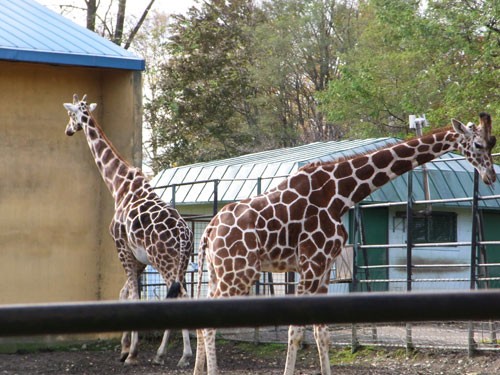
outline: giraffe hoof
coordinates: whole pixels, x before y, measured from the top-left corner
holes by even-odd
[[[153,360],[152,363],[155,365],[164,365],[164,361],[162,357],[157,355],[156,355]]]
[[[120,362],[125,362],[129,354],[129,352],[121,352],[120,357]]]
[[[129,356],[124,362],[125,365],[130,366],[135,366],[139,364],[139,360],[138,362],[137,358],[132,358]]]
[[[181,368],[185,368],[189,366],[189,358],[183,356],[179,361],[177,364],[177,367]]]

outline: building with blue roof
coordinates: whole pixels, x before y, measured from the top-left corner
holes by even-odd
[[[143,59],[90,31],[78,25],[32,0],[0,0],[0,60],[7,60],[39,63],[119,69],[138,71],[144,70],[145,64]]]
[[[1,179],[0,188],[0,283],[8,286],[0,296],[0,303],[27,303],[61,301],[116,299],[125,279],[107,228],[114,211],[113,202],[98,172],[83,134],[79,133],[72,138],[67,137],[64,132],[69,117],[62,104],[71,101],[74,93],[98,104],[95,114],[107,135],[125,159],[140,167],[142,160],[142,75],[145,64],[143,59],[63,17],[32,0],[0,0],[0,150]]]

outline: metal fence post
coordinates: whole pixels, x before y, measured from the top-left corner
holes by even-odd
[[[470,289],[473,290],[477,288],[477,252],[478,212],[478,208],[479,194],[478,190],[479,186],[479,174],[477,170],[474,170],[473,188],[472,211],[472,224],[471,228],[472,234],[471,238],[470,261]],[[477,346],[474,339],[474,324],[471,320],[468,324],[468,355],[469,357],[473,356]]]
[[[213,208],[213,213],[214,217],[217,213],[218,211],[218,190],[219,180],[215,179],[217,180],[212,181],[214,182],[214,191],[213,195],[214,199]]]
[[[256,345],[260,343],[260,331],[259,327],[255,327],[254,332],[254,336],[253,340]],[[257,187],[256,185],[257,191],[257,195],[261,195],[261,177],[258,177],[257,180]],[[260,295],[260,278],[255,282],[255,287],[256,295]],[[265,274],[262,274],[264,277],[265,279]],[[264,289],[264,293],[265,295],[265,291]]]
[[[413,199],[414,201],[413,192],[413,170],[408,173],[408,186],[407,199],[406,220],[407,242],[406,254],[407,258],[406,271],[406,288],[409,293],[412,289],[412,259],[413,237]],[[412,337],[412,327],[411,323],[406,323],[406,352],[408,356],[414,349]]]
[[[361,215],[361,209],[359,204],[354,205],[353,235],[353,259],[352,282],[352,291],[357,293],[358,289],[358,280],[357,267],[359,248],[361,244],[361,221],[360,223]],[[356,324],[351,324],[351,352],[354,353],[359,349],[359,341],[357,333],[357,328]]]
[[[176,203],[176,185],[174,184],[170,187],[172,187],[172,194],[171,203],[172,207],[174,207],[175,209]]]
[[[471,229],[472,233],[471,242],[471,248],[470,252],[471,256],[470,262],[470,289],[472,290],[476,289],[477,283],[477,279],[476,275],[477,271],[477,243],[478,221],[478,202],[479,196],[478,192],[479,182],[479,175],[476,169],[474,173],[473,191],[472,208],[472,224]]]

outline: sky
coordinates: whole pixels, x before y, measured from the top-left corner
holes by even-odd
[[[184,13],[192,6],[196,4],[195,0],[156,0],[151,10],[163,11],[169,14],[176,13]],[[35,0],[43,5],[44,5],[58,13],[61,13],[61,5],[69,5],[74,7],[83,8],[85,7],[85,0]],[[149,1],[150,0],[127,0],[126,16],[131,15],[138,17],[141,15]],[[85,11],[75,11],[73,12],[64,14],[64,15],[80,25],[85,26]],[[102,0],[103,4],[107,4],[111,0]],[[119,2],[115,0],[115,8]]]

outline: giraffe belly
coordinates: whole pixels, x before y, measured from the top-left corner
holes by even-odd
[[[148,259],[147,253],[144,247],[140,246],[139,246],[132,248],[132,250],[133,253],[135,258],[141,263],[147,265],[151,265],[150,261]]]
[[[284,272],[292,272],[297,270],[297,266],[295,252],[293,248],[275,248],[269,252],[265,255],[261,257],[261,271],[268,272],[275,272],[279,273]]]

